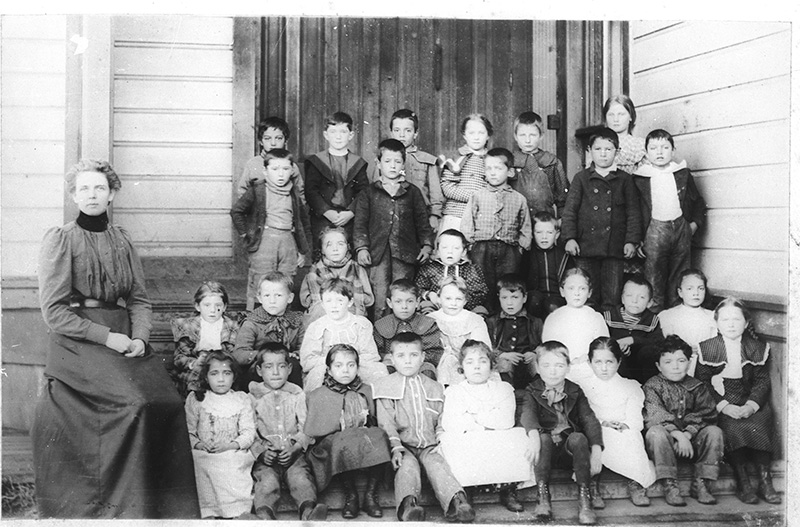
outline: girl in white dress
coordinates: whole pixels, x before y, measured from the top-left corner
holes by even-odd
[[[635,506],[648,506],[650,502],[645,489],[655,482],[655,471],[653,463],[648,458],[642,436],[643,424],[643,408],[645,396],[637,381],[619,376],[617,372],[623,354],[616,340],[606,337],[600,337],[593,340],[589,347],[589,358],[594,377],[585,383],[584,390],[591,407],[602,426],[604,449],[602,453],[602,462],[604,466],[628,479],[628,488],[631,500]],[[598,487],[599,475],[594,478],[591,488],[594,508],[600,508],[604,506]]]
[[[585,304],[592,294],[592,283],[588,272],[578,268],[566,270],[561,280],[560,293],[566,301],[566,305],[555,310],[545,320],[542,333],[542,342],[553,341],[561,342],[569,351],[570,368],[566,378],[584,388],[584,382],[594,376],[589,364],[587,351],[592,340],[600,336],[609,337],[609,332],[603,316]]]
[[[660,312],[658,316],[664,336],[677,335],[692,347],[693,352],[687,375],[694,376],[700,349],[699,344],[703,341],[717,336],[717,327],[713,311],[702,307],[707,293],[707,278],[702,272],[696,269],[690,269],[683,271],[679,276],[677,293],[682,302],[677,306]]]
[[[465,380],[449,386],[444,392],[445,400],[441,423],[443,431],[440,436],[441,452],[461,486],[500,484],[500,500],[510,511],[519,512],[524,509],[516,495],[516,483],[533,480],[533,472],[525,454],[529,444],[524,427],[514,427],[516,403],[513,386],[503,381],[491,378],[493,372],[490,348],[484,342],[468,339],[460,350],[460,363]]]
[[[460,367],[459,355],[463,345],[469,339],[480,341],[491,347],[491,341],[487,326],[483,318],[479,315],[465,309],[467,294],[467,286],[461,278],[447,277],[441,283],[438,294],[441,305],[440,309],[432,312],[427,315],[435,320],[440,331],[444,351],[437,367],[437,381],[446,386],[460,382],[464,379],[464,375],[459,371]],[[499,380],[499,374],[493,372],[495,377]]]
[[[236,377],[236,362],[232,356],[223,351],[211,351],[201,371],[201,390],[190,393],[185,404],[185,408],[194,464],[201,517],[234,518],[251,511],[253,501],[252,496],[253,483],[251,472],[255,459],[248,449],[255,440],[256,431],[254,413],[249,397],[246,393],[230,390]]]

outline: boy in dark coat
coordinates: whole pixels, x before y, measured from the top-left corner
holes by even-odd
[[[590,136],[591,167],[578,173],[573,180],[568,194],[561,227],[563,236],[566,241],[565,250],[576,258],[576,264],[590,274],[594,283],[602,285],[593,291],[592,300],[595,306],[609,309],[616,305],[620,296],[624,266],[623,259],[632,259],[641,240],[641,214],[638,192],[629,174],[616,168],[614,160],[619,144],[617,133],[607,127]]]
[[[552,520],[549,487],[550,472],[553,465],[569,463],[575,474],[575,480],[579,487],[579,524],[592,524],[596,522],[596,515],[592,508],[589,488],[591,477],[601,472],[603,441],[601,426],[590,406],[587,398],[579,386],[566,379],[569,368],[569,352],[559,341],[547,341],[536,348],[538,373],[524,393],[521,423],[530,437],[539,502],[534,510],[536,520]]]

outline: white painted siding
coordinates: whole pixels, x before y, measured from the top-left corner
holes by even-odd
[[[790,56],[790,24],[768,22],[648,22],[631,22],[631,95],[637,107],[637,135],[646,135],[651,129],[664,128],[675,136],[677,156],[686,160],[709,207],[707,226],[698,240],[699,249],[694,252],[695,263],[708,274],[710,289],[783,303],[787,302],[788,278]]]
[[[63,183],[65,146],[66,16],[15,16],[5,15],[0,18],[0,68],[1,142],[2,174],[0,178],[2,239],[2,278],[30,277],[35,275],[40,244],[46,229],[63,223]]]
[[[232,178],[233,90],[233,19],[227,18],[173,16],[146,17],[114,17],[112,29],[113,46],[112,55],[113,90],[112,145],[113,163],[125,186],[115,202],[115,221],[130,231],[141,254],[147,256],[187,256],[232,257],[231,223],[229,217]]]

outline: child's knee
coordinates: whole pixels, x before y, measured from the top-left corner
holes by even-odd
[[[589,453],[589,442],[585,434],[578,432],[572,432],[567,438],[566,442],[566,446],[569,452],[574,453]]]
[[[645,440],[648,445],[656,445],[660,444],[667,443],[671,445],[671,439],[670,435],[663,426],[657,425],[648,429],[645,436]]]
[[[724,441],[724,435],[722,431],[718,426],[714,425],[709,425],[704,428],[701,432],[704,436],[705,440],[710,446],[722,448]]]

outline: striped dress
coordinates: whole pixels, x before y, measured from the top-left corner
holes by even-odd
[[[487,184],[484,178],[485,170],[484,163],[485,155],[478,155],[470,152],[458,159],[460,170],[457,174],[448,168],[444,169],[441,182],[442,190],[446,200],[442,215],[461,218],[465,210],[469,198],[478,190],[486,188]],[[458,152],[463,154],[463,149]]]

